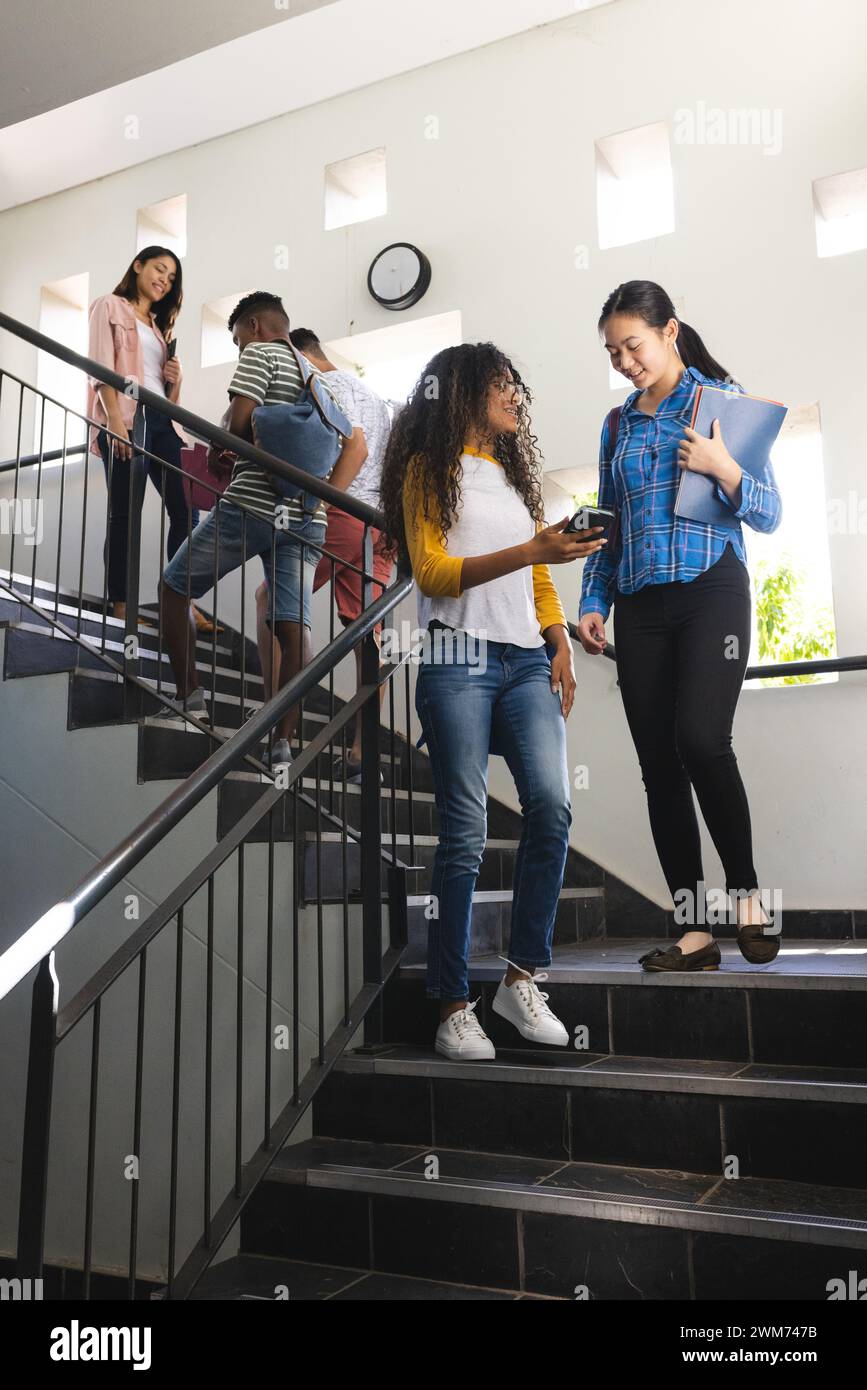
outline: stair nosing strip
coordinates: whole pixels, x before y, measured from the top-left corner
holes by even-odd
[[[719,1211],[715,1209],[657,1199],[631,1200],[622,1194],[584,1196],[578,1192],[477,1179],[441,1177],[434,1182],[415,1175],[397,1178],[379,1170],[324,1165],[307,1170],[307,1184],[312,1187],[357,1191],[384,1196],[422,1196],[422,1200],[454,1201],[461,1204],[522,1210],[544,1214],[561,1215],[660,1226],[659,1213],[666,1213],[665,1227],[721,1234],[738,1234],[738,1226],[754,1226],[758,1229],[742,1232],[750,1237],[776,1239],[805,1244],[830,1244],[867,1249],[867,1222],[843,1228],[835,1218],[812,1216],[794,1219],[795,1213],[767,1216],[740,1209]]]
[[[549,984],[558,985],[578,984],[582,985],[627,986],[634,988],[690,988],[709,989],[730,988],[750,990],[763,989],[853,991],[867,991],[867,974],[815,975],[792,975],[780,973],[750,974],[745,971],[722,969],[713,973],[692,974],[650,975],[638,968],[612,968],[593,966],[582,967],[574,965],[559,968],[556,957],[549,969]],[[493,964],[481,964],[471,959],[469,963],[470,979],[477,984],[498,982],[503,972]],[[419,962],[399,966],[399,976],[406,980],[424,978],[426,964]],[[645,939],[636,939],[636,947],[647,944]],[[618,944],[622,944],[623,938],[617,938]]]
[[[514,1084],[540,1084],[584,1088],[627,1090],[659,1090],[709,1094],[743,1098],[788,1099],[867,1105],[867,1083],[820,1082],[733,1076],[729,1077],[664,1072],[595,1071],[593,1061],[574,1068],[550,1067],[492,1060],[478,1063],[440,1061],[432,1056],[430,1060],[394,1058],[387,1056],[358,1059],[343,1057],[334,1066],[341,1072],[364,1071],[376,1074],[426,1077],[440,1079],[483,1081],[492,1078]],[[594,1053],[595,1061],[604,1060]]]

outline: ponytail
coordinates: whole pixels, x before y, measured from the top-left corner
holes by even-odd
[[[713,358],[696,330],[675,316],[678,326],[678,335],[676,341],[676,348],[685,367],[693,367],[706,376],[716,379],[732,381],[732,376],[722,365]]]
[[[602,332],[605,322],[616,313],[639,317],[651,327],[660,330],[673,318],[678,324],[676,348],[685,367],[693,367],[703,375],[715,379],[734,382],[734,377],[711,355],[697,331],[691,326],[678,318],[672,300],[662,287],[652,281],[632,280],[621,284],[610,294],[603,307],[598,323],[598,330]]]

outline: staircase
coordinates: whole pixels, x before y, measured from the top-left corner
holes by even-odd
[[[826,943],[798,943],[804,952],[756,973],[727,945],[719,974],[682,977],[645,976],[633,964],[642,942],[611,944],[603,940],[558,949],[548,984],[552,1003],[569,1028],[588,1029],[586,1049],[534,1051],[490,1009],[500,967],[492,959],[477,958],[470,973],[484,1027],[498,1047],[496,1061],[463,1065],[437,1057],[430,1046],[436,1019],[417,967],[403,969],[386,993],[384,1045],[357,1049],[337,1065],[314,1106],[314,1138],[285,1148],[244,1212],[241,1255],[209,1271],[195,1296],[366,1299],[544,1298],[610,1300],[826,1300],[828,1281],[867,1269],[867,1048],[864,955],[842,955]]]
[[[380,1045],[355,1047],[338,1062],[313,1105],[313,1137],[285,1147],[243,1213],[240,1254],[207,1271],[194,1296],[201,1299],[472,1300],[826,1300],[832,1282],[867,1270],[867,912],[789,912],[780,956],[770,967],[752,968],[740,957],[731,929],[721,928],[723,963],[720,972],[680,976],[645,974],[635,960],[654,940],[679,934],[670,916],[570,849],[546,991],[576,1042],[570,1050],[534,1048],[491,1010],[508,940],[511,870],[520,825],[513,810],[491,803],[488,845],[474,902],[471,989],[483,1027],[497,1046],[496,1061],[458,1064],[432,1051],[438,1006],[424,994],[425,902],[436,824],[425,757],[412,751],[418,820],[428,833],[416,837],[416,861],[423,862],[410,903],[409,947],[385,992]]]
[[[313,1103],[312,1137],[283,1147],[241,1216],[241,1253],[210,1267],[191,1296],[198,1299],[770,1299],[823,1300],[829,1281],[867,1267],[867,913],[789,913],[782,953],[770,968],[748,967],[731,941],[724,941],[721,972],[681,977],[645,975],[634,962],[649,942],[677,933],[671,917],[571,848],[555,928],[555,960],[545,989],[576,1042],[569,1050],[532,1048],[490,1009],[507,946],[512,874],[521,823],[514,810],[491,802],[487,846],[474,900],[471,978],[482,1024],[498,1048],[495,1062],[454,1064],[433,1053],[437,1005],[424,996],[425,910],[438,824],[428,759],[398,736],[392,763],[389,730],[381,729],[383,883],[393,853],[415,864],[408,902],[408,942],[400,970],[386,987],[379,1019],[381,1042],[357,1046],[338,1060]],[[71,607],[72,597],[41,583],[33,596],[45,619],[7,594],[0,602],[5,680],[69,673],[67,735],[131,722],[123,707],[123,685],[77,645],[51,634],[49,614]],[[327,758],[303,782],[302,901],[321,905],[358,900],[360,788],[331,784]],[[134,775],[139,784],[184,779],[212,750],[212,739],[170,721],[153,721],[147,698],[136,725]],[[261,704],[263,691],[254,650],[230,630],[217,638],[217,699],[211,718],[226,734],[239,726],[242,683],[246,706]],[[218,834],[225,835],[251,809],[265,779],[251,766],[230,773],[217,790]],[[82,631],[111,647],[122,638],[122,624],[103,619],[97,598],[83,600]],[[173,685],[153,628],[140,628],[143,679]],[[305,702],[303,732],[307,742],[340,702],[322,686]],[[213,676],[213,640],[204,638],[197,654],[204,676]],[[46,1270],[48,1297],[53,1279],[74,1290],[74,1273]],[[268,839],[267,817],[245,837],[252,846]],[[292,838],[285,809],[275,827],[275,841]],[[103,1272],[98,1286],[111,1298],[116,1281]],[[139,1295],[159,1294],[159,1282],[142,1280]],[[12,589],[29,592],[30,579],[7,577]]]

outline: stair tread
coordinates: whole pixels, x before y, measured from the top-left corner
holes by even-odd
[[[554,948],[552,964],[546,967],[550,984],[631,984],[644,987],[706,987],[799,988],[867,989],[867,941],[846,946],[834,941],[798,939],[797,946],[787,946],[785,939],[775,962],[761,968],[747,964],[734,941],[719,940],[722,961],[720,970],[683,973],[647,973],[637,964],[639,956],[659,943],[658,939],[633,937],[626,940],[598,939]],[[470,963],[470,977],[474,982],[499,981],[503,972],[503,962],[497,954],[474,957]],[[422,963],[401,967],[400,976],[411,980],[423,975],[426,966]],[[416,837],[418,843],[426,843],[422,837]]]
[[[497,1048],[496,1059],[476,1062],[449,1060],[428,1048],[411,1045],[385,1044],[374,1049],[346,1052],[336,1063],[337,1072],[413,1077],[434,1077],[452,1081],[485,1081],[558,1086],[703,1094],[864,1104],[867,1100],[867,1069],[757,1063],[745,1061],[718,1061],[581,1052],[553,1048],[545,1050]]]
[[[241,1253],[207,1270],[190,1297],[194,1301],[275,1300],[275,1289],[285,1287],[290,1301],[491,1301],[538,1300],[543,1296],[526,1294],[516,1290],[493,1289],[348,1267],[310,1263],[272,1256]]]
[[[399,1193],[402,1183],[412,1187],[414,1196],[426,1196],[447,1187],[454,1200],[488,1198],[497,1190],[532,1209],[533,1201],[552,1196],[626,1204],[631,1208],[672,1208],[740,1220],[754,1219],[783,1221],[792,1225],[819,1225],[829,1230],[863,1237],[867,1248],[867,1189],[829,1186],[774,1178],[744,1176],[737,1179],[670,1169],[654,1169],[443,1148],[439,1145],[413,1146],[317,1137],[283,1149],[268,1175],[270,1181],[353,1186],[353,1179],[378,1182],[377,1190]],[[425,1175],[433,1155],[440,1165],[436,1180]]]

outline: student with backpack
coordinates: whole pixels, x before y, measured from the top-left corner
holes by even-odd
[[[223,497],[175,555],[162,576],[162,608],[166,644],[177,684],[177,698],[188,713],[206,714],[205,696],[195,668],[195,635],[186,614],[186,593],[199,598],[220,578],[238,568],[251,554],[263,557],[270,596],[269,613],[281,650],[279,689],[303,668],[309,640],[311,595],[315,570],[325,533],[325,508],[312,494],[283,492],[278,479],[259,464],[238,458]],[[291,419],[286,426],[289,436],[271,428],[285,421],[285,407],[300,406],[313,389],[323,390],[320,375],[299,357],[289,339],[289,318],[279,297],[259,290],[239,301],[227,322],[241,356],[228,390],[231,404],[229,432],[253,443],[257,408],[276,408],[257,417],[260,446],[283,457],[281,443],[291,435]],[[344,420],[346,435],[339,450],[335,434],[335,465],[330,479],[339,487],[344,473],[353,478],[365,444]],[[297,705],[280,720],[271,752],[271,766],[291,763],[290,743],[298,723]],[[302,445],[308,427],[317,428],[313,405],[305,421],[296,421]],[[227,464],[215,450],[212,463],[217,472]],[[304,468],[304,458],[294,460]]]

